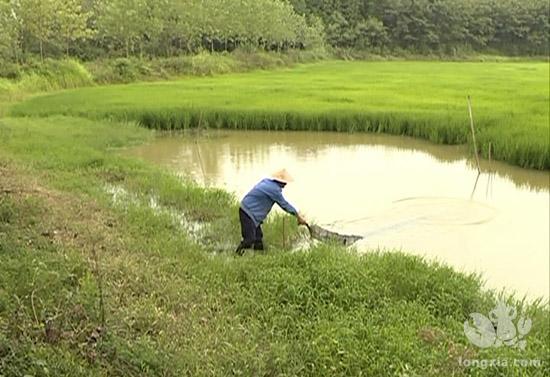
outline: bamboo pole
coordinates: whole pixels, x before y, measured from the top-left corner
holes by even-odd
[[[471,129],[472,133],[472,137],[473,141],[476,160],[478,169],[478,173],[481,173],[480,163],[479,158],[476,139],[475,136],[475,131],[474,124],[473,115],[470,96],[468,95],[467,99],[468,101],[468,105],[470,120]]]
[[[204,186],[205,185],[207,184],[206,177],[205,169],[204,168],[199,146],[198,141],[198,132],[199,134],[201,130],[202,118],[202,111],[199,116],[199,119],[198,130],[195,136],[195,145],[197,153],[199,158],[199,162],[202,174]]]
[[[490,165],[489,166],[489,170],[487,182],[486,194],[486,198],[489,198],[490,191],[492,195],[492,184],[494,172],[491,162],[492,162],[493,147],[491,142],[489,142],[488,151],[488,157]]]
[[[473,188],[473,189],[470,196],[470,200],[473,200],[474,194],[475,194],[478,183],[481,174],[482,173],[478,172]]]
[[[285,229],[286,221],[286,217],[283,217],[282,230],[282,240],[283,250],[286,250],[286,234]]]

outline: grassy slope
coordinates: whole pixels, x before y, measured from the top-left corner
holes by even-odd
[[[550,169],[550,155],[548,151],[549,123],[548,63],[539,62],[505,63],[393,62],[346,62],[332,61],[273,72],[261,71],[245,74],[232,74],[210,78],[188,78],[180,81],[78,89],[34,98],[11,109],[13,115],[47,115],[58,114],[138,120],[146,126],[158,128],[178,128],[201,124],[216,127],[280,129],[363,130],[413,135],[444,143],[463,143],[471,140],[466,100],[468,94],[472,96],[480,151],[487,156],[492,143],[492,157],[522,166],[543,169]]]
[[[249,254],[240,259],[230,253],[212,254],[225,242],[235,245],[238,235],[235,200],[222,191],[202,189],[146,164],[118,156],[113,149],[148,140],[152,132],[132,125],[107,123],[67,117],[55,117],[40,119],[0,119],[0,310],[0,375],[73,376],[291,375],[454,376],[532,376],[549,374],[548,307],[523,307],[534,322],[525,353],[505,347],[483,351],[468,345],[461,329],[470,312],[488,313],[495,300],[481,290],[479,281],[442,266],[427,264],[419,258],[398,253],[357,255],[332,246],[320,246],[308,252],[296,253],[280,250],[281,218],[274,218],[265,226],[271,250],[265,255]],[[464,368],[457,363],[457,358],[519,358],[543,359],[544,368]],[[176,223],[168,210],[184,213],[188,220],[206,224],[198,244]],[[99,302],[99,275],[102,279],[106,323],[102,324]],[[105,187],[125,189],[115,202]],[[149,204],[152,196],[166,211],[154,211]]]

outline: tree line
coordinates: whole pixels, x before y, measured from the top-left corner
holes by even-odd
[[[18,60],[30,53],[45,56],[73,55],[88,59],[112,55],[125,56],[172,56],[184,53],[193,53],[200,49],[215,51],[232,50],[239,46],[249,46],[277,50],[292,48],[311,48],[322,43],[322,25],[314,23],[308,24],[304,16],[297,13],[289,2],[276,0],[0,0],[0,55],[6,59]]]
[[[304,15],[314,15],[321,18],[325,26],[327,42],[336,47],[381,51],[404,50],[417,53],[440,52],[451,54],[458,50],[493,51],[508,54],[548,54],[548,47],[550,4],[549,0],[291,0],[297,12]]]
[[[280,51],[292,48],[311,49],[326,45],[336,48],[390,53],[400,51],[419,53],[438,52],[452,54],[459,50],[492,51],[509,54],[548,54],[548,44],[550,7],[548,0],[0,0],[0,60],[22,61],[33,55],[57,57],[64,55],[88,59],[95,59],[109,56],[170,56],[193,53],[203,49],[211,51],[231,51],[239,47],[249,47]]]

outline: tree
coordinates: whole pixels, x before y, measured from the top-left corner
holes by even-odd
[[[65,0],[62,2],[57,2],[56,16],[55,21],[57,25],[57,37],[60,38],[65,48],[66,55],[69,54],[70,43],[80,39],[84,39],[93,36],[93,30],[88,27],[88,22],[91,16],[91,12],[83,10],[82,1],[80,0]]]
[[[386,29],[382,22],[375,17],[370,17],[363,21],[362,21],[357,24],[355,33],[357,37],[355,44],[356,48],[360,49],[379,48],[383,48],[389,41]]]
[[[354,35],[350,34],[352,33],[349,23],[340,12],[336,11],[331,15],[330,20],[326,28],[327,38],[328,42],[332,45],[336,47],[348,47],[352,45],[354,39]]]
[[[146,30],[148,22],[147,17],[147,0],[110,0],[102,3],[98,17],[98,31],[103,38],[111,38],[118,42],[123,46],[126,57],[129,57],[131,52],[134,52],[136,43],[140,43],[142,35]]]
[[[19,53],[19,21],[15,12],[15,10],[10,2],[6,1],[4,2],[0,2],[0,58],[17,61]]]
[[[55,37],[55,26],[56,11],[60,6],[56,3],[62,0],[21,0],[19,4],[19,14],[24,30],[33,38],[37,39],[39,43],[40,56],[42,61],[44,60],[44,43],[51,40]]]
[[[486,49],[491,40],[494,38],[495,30],[495,25],[493,15],[493,9],[488,0],[481,1],[473,0],[462,0],[467,2],[468,6],[468,12],[466,24],[467,34],[465,37],[465,42],[478,50]]]
[[[417,52],[439,52],[454,53],[461,48],[483,51],[489,49],[507,53],[532,54],[547,54],[550,29],[548,0],[244,0],[0,0],[0,55],[4,58],[14,59],[26,52],[39,52],[43,60],[46,51],[63,50],[68,55],[69,49],[89,58],[98,57],[115,51],[128,57],[133,53],[171,56],[182,52],[193,53],[201,46],[211,51],[230,51],[236,47],[245,45],[276,50],[291,48],[321,48],[325,42],[335,47],[382,51],[390,49],[400,49]]]
[[[528,3],[529,5],[528,12],[530,13],[529,20],[529,32],[527,36],[527,43],[529,47],[528,53],[538,54],[546,56],[549,54],[550,18],[550,3],[543,0],[533,0]]]
[[[297,41],[302,48],[309,49],[324,49],[326,37],[324,24],[320,18],[315,16],[310,16],[309,21],[299,28],[298,32]]]

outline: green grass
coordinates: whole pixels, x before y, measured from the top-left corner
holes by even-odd
[[[4,376],[220,376],[233,375],[286,376],[301,375],[320,376],[351,375],[386,376],[536,376],[549,374],[549,316],[548,305],[508,299],[534,321],[526,352],[506,348],[480,350],[468,343],[461,329],[470,312],[487,313],[495,304],[495,295],[482,289],[480,278],[459,273],[450,268],[398,252],[357,254],[332,245],[320,245],[307,252],[283,251],[281,236],[282,217],[272,217],[264,227],[269,251],[265,254],[248,253],[241,258],[219,245],[235,246],[239,237],[236,199],[221,190],[201,188],[148,164],[119,155],[116,149],[147,141],[154,133],[137,125],[59,116],[44,118],[0,118],[0,306],[0,374]],[[468,368],[458,364],[458,357],[482,359],[542,359],[543,367]],[[205,226],[198,242],[175,221],[171,213],[184,214],[189,221],[199,222]],[[106,187],[118,187],[126,193],[115,202]],[[99,306],[101,280],[105,307],[105,324]],[[167,211],[158,211],[149,205],[152,197]],[[299,236],[292,220],[289,239]]]
[[[286,53],[278,53],[259,51],[246,51],[237,49],[230,54],[226,53],[211,53],[202,52],[196,55],[149,59],[128,58],[106,59],[82,63],[72,59],[64,59],[60,60],[48,59],[43,61],[29,59],[23,64],[13,64],[9,63],[0,65],[0,116],[4,115],[6,109],[9,105],[35,94],[74,88],[91,86],[97,83],[102,84],[125,83],[140,81],[164,80],[186,76],[210,76],[216,74],[225,74],[231,72],[242,72],[258,69],[270,69],[293,65],[297,63],[317,61],[326,57],[326,53],[322,50],[310,51],[293,51]]]
[[[294,221],[286,221],[288,240],[282,241],[283,216],[272,216],[264,227],[269,253],[235,257],[231,251],[239,240],[236,199],[222,190],[202,188],[153,166],[118,154],[117,149],[145,142],[154,132],[124,120],[136,120],[150,128],[186,128],[200,124],[210,127],[376,131],[408,134],[446,143],[468,143],[469,131],[465,95],[472,94],[482,151],[491,143],[498,158],[525,166],[548,168],[548,90],[547,63],[352,63],[331,62],[294,69],[160,83],[78,89],[34,98],[10,109],[12,114],[38,117],[0,119],[0,376],[71,376],[294,375],[453,376],[538,376],[550,373],[548,303],[527,303],[511,297],[507,300],[534,321],[526,352],[506,348],[481,350],[467,343],[461,326],[471,312],[487,313],[495,304],[495,295],[482,289],[480,278],[459,273],[448,267],[398,252],[356,254],[332,245],[320,245],[307,252],[291,252],[282,248],[301,237]],[[543,367],[465,367],[457,362],[461,359],[542,359]],[[195,235],[179,224],[182,215],[188,223],[201,223],[201,230]],[[105,303],[105,324],[99,304],[100,280]],[[113,199],[112,188],[121,193]],[[0,82],[6,89],[13,83]]]
[[[478,141],[478,148],[483,156],[488,156],[490,147],[494,158],[524,167],[550,169],[549,136],[549,67],[547,62],[452,63],[448,62],[351,62],[331,61],[275,71],[262,71],[205,78],[189,78],[176,81],[78,89],[33,98],[11,108],[11,115],[18,116],[76,115],[97,119],[135,120],[146,127],[164,129],[176,129],[199,126],[225,128],[282,130],[320,130],[385,132],[426,138],[434,142],[452,144],[471,143],[471,137],[466,97],[471,94]]]

